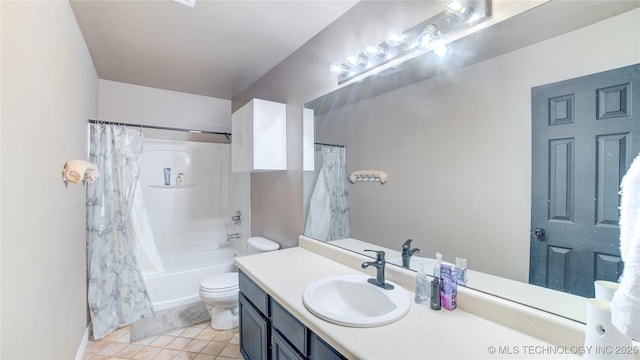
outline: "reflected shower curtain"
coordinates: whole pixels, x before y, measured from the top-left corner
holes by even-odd
[[[90,124],[90,161],[98,166],[100,175],[93,183],[89,184],[87,192],[87,232],[88,300],[94,339],[100,339],[119,327],[127,325],[144,317],[151,317],[153,313],[152,307],[134,251],[129,224],[134,195],[139,174],[143,140],[142,129],[128,129],[123,126],[104,124]]]
[[[328,241],[350,237],[349,214],[349,199],[347,187],[347,179],[345,167],[345,147],[322,145],[321,151],[322,157],[322,162],[315,187],[311,196],[304,234],[312,238],[324,241]]]

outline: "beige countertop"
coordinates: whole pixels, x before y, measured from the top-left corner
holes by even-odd
[[[461,309],[434,311],[425,304],[412,303],[409,313],[398,321],[388,325],[369,328],[355,328],[337,325],[323,320],[315,316],[305,308],[302,299],[304,291],[308,285],[323,278],[338,275],[363,274],[360,271],[301,247],[235,258],[236,265],[276,300],[310,329],[349,359],[471,359],[572,358],[579,349],[554,345],[527,334],[517,331]],[[408,290],[412,299],[414,294]],[[371,276],[373,271],[366,271]]]

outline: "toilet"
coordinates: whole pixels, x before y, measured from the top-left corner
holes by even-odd
[[[205,278],[200,284],[199,294],[202,301],[211,315],[211,328],[218,330],[228,330],[239,326],[238,299],[238,295],[239,289],[237,272],[218,274]],[[248,241],[248,254],[254,254],[271,251],[278,250],[280,246],[278,243],[263,237],[251,237]]]

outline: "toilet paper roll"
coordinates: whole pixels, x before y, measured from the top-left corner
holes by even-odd
[[[611,324],[611,319],[610,302],[599,299],[587,299],[587,315],[585,337],[585,352],[583,358],[591,360],[602,359],[621,359],[619,360],[633,359],[632,351],[627,354],[620,354],[617,350],[631,348],[632,342],[630,338],[619,332],[617,328]]]
[[[597,280],[594,282],[595,294],[595,298],[600,300],[611,301],[615,292],[618,288],[619,284],[615,282],[602,280]]]

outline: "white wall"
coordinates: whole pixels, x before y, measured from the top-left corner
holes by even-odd
[[[398,250],[403,241],[411,237],[423,256],[431,256],[440,250],[450,262],[459,256],[468,258],[471,269],[528,282],[531,173],[531,87],[633,64],[640,62],[640,11],[638,9],[593,25],[482,63],[433,79],[421,82],[317,117],[316,138],[322,142],[345,144],[347,151],[347,171],[375,168],[387,171],[391,180],[385,185],[361,183],[349,186],[352,236]]]
[[[64,163],[70,159],[87,159],[87,118],[97,117],[98,79],[88,50],[68,2],[15,2],[1,1],[0,5],[2,33],[2,110],[1,152],[2,160],[1,218],[2,248],[1,274],[2,294],[1,342],[3,359],[27,358],[70,359],[75,357],[87,326],[86,281],[86,261],[85,188],[81,185],[65,185],[61,176]]]
[[[99,120],[170,127],[194,129],[221,132],[231,132],[231,101],[227,100],[192,94],[153,88],[100,79],[99,84],[99,116]]]

